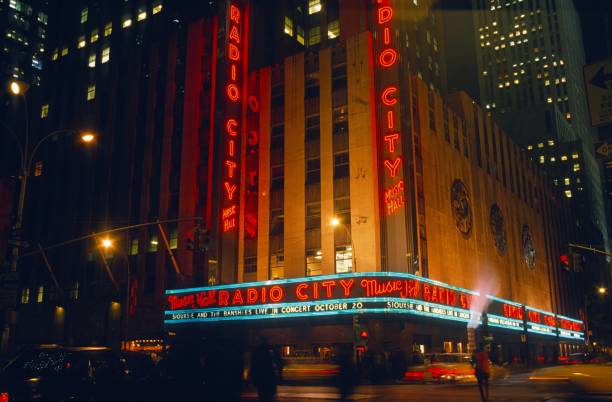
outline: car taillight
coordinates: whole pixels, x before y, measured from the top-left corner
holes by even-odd
[[[7,392],[4,392],[0,393],[0,402],[9,402],[10,398],[9,399],[9,394]]]

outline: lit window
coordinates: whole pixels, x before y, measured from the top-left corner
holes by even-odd
[[[80,22],[83,23],[87,22],[88,18],[88,8],[84,8],[81,12]]]
[[[157,235],[152,235],[150,239],[150,240],[148,248],[148,252],[157,252],[159,243]]]
[[[564,178],[564,185],[570,185],[570,178]]]
[[[352,264],[352,248],[349,246],[336,246],[336,256],[335,260],[336,264],[336,273],[343,273],[352,272],[353,269]]]
[[[541,155],[539,159],[539,161],[540,163],[544,163],[545,161],[545,156]]]
[[[290,36],[293,36],[293,22],[289,17],[285,16],[284,21],[284,33]]]
[[[131,256],[138,255],[139,251],[139,239],[137,238],[132,238],[130,244],[130,254]]]
[[[580,171],[581,169],[580,164],[576,163],[578,164],[573,164],[573,171],[576,172]]]
[[[127,28],[131,26],[132,25],[132,21],[131,18],[127,18],[123,20],[122,25],[123,28]]]
[[[61,52],[62,57],[63,56],[67,56],[69,52],[69,49],[66,47],[64,47]]]
[[[320,27],[317,26],[310,29],[309,28],[308,35],[308,46],[312,46],[316,45],[320,43]]]
[[[169,245],[171,249],[177,249],[178,245],[178,232],[177,228],[173,228],[170,233],[169,241]]]
[[[543,148],[544,146],[544,144],[542,143],[538,143],[538,148]]]
[[[49,104],[44,104],[43,106],[42,104],[40,116],[42,118],[46,118],[48,116],[49,108]]]
[[[54,49],[54,51],[53,51],[51,59],[54,61],[56,61],[58,59],[59,55],[58,49]]]
[[[572,159],[578,159],[579,156],[578,153],[573,153],[572,155]]]
[[[162,11],[162,4],[160,3],[161,4],[154,5],[152,9],[152,14],[154,15]]]
[[[39,177],[42,176],[43,168],[43,161],[37,161],[35,164],[34,175],[35,177]]]
[[[104,28],[104,36],[107,37],[111,35],[112,33],[112,22],[110,22],[106,24]]]
[[[37,298],[36,302],[38,303],[42,303],[44,299],[44,285],[43,287],[42,285],[38,287]]]
[[[86,40],[84,36],[80,36],[77,43],[77,48],[82,48],[86,46]]]
[[[528,150],[532,150],[533,149],[533,145],[528,145],[527,148]]]
[[[70,290],[69,295],[70,299],[75,300],[77,300],[79,296],[79,282],[77,281],[75,281],[71,289]]]
[[[553,140],[548,140],[548,144],[549,146],[553,146],[555,145],[555,141]]]
[[[87,91],[87,101],[89,101],[95,99],[96,92],[96,88],[95,85],[89,85]]]
[[[300,45],[305,45],[304,29],[298,25],[297,28],[297,34],[296,36],[298,43],[302,44]]]
[[[550,158],[550,162],[555,162],[556,161],[556,157],[552,156]]]
[[[565,190],[565,192],[564,192],[566,197],[569,198],[573,197],[572,196],[572,191],[570,190]]]
[[[567,161],[568,159],[567,155],[562,155],[561,158],[562,161]]]
[[[96,43],[99,38],[99,36],[98,29],[94,29],[91,33],[90,39],[90,43]]]
[[[101,62],[103,64],[109,61],[110,57],[110,48],[109,46],[105,46],[102,51]]]
[[[26,304],[29,303],[30,291],[30,289],[28,288],[23,288],[21,294],[21,302],[22,304]]]
[[[146,19],[147,18],[147,14],[146,11],[139,11],[138,15],[137,16],[137,21],[142,21]]]
[[[328,38],[331,39],[337,38],[340,34],[340,27],[339,22],[340,21],[336,20],[331,22],[328,25]]]
[[[95,54],[90,54],[88,60],[88,67],[93,68],[96,66],[96,54],[94,53]]]
[[[309,0],[309,7],[308,11],[309,15],[314,14],[321,11],[322,8],[320,0]]]

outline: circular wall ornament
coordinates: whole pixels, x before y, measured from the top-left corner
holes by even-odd
[[[490,211],[489,219],[490,227],[491,231],[498,254],[502,256],[506,254],[507,246],[507,242],[504,219],[502,212],[499,206],[496,203],[491,206]]]
[[[459,179],[455,179],[452,184],[451,191],[451,206],[457,229],[466,237],[470,235],[472,229],[473,219],[469,195],[465,184]]]
[[[523,256],[526,263],[527,267],[534,269],[536,265],[536,252],[531,233],[528,225],[524,224],[521,232],[522,234],[521,239],[522,237]]]

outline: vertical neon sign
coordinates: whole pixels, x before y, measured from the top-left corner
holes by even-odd
[[[257,236],[258,208],[258,177],[259,155],[259,139],[260,135],[259,126],[260,109],[259,94],[259,77],[257,73],[251,73],[248,79],[247,119],[245,163],[246,167],[245,188],[245,210],[244,221],[245,237],[254,240]]]
[[[221,228],[224,233],[236,231],[237,227],[238,213],[240,173],[239,165],[240,161],[240,149],[242,125],[242,109],[241,105],[242,97],[242,86],[244,71],[244,20],[243,11],[237,3],[231,2],[228,11],[228,17],[226,47],[226,59],[227,65],[225,91],[227,101],[226,116],[222,126],[222,138],[224,159],[222,169],[222,185],[221,192],[223,196],[221,212]]]
[[[386,185],[383,192],[385,212],[389,217],[405,206],[404,189],[404,182],[402,176],[402,163],[401,130],[399,126],[399,91],[397,81],[381,85],[379,99],[382,105],[380,118],[383,150],[383,163]],[[377,0],[376,17],[376,22],[379,34],[378,41],[377,63],[380,69],[385,70],[397,68],[398,60],[398,52],[392,43],[393,21],[394,11],[390,1]]]
[[[405,165],[401,111],[400,61],[400,55],[397,49],[394,24],[394,10],[392,0],[373,0],[372,24],[376,39],[372,56],[375,67],[375,82],[376,116],[372,116],[377,123],[376,134],[378,143],[380,174],[379,181],[381,189],[381,211],[383,211],[383,235],[386,250],[384,263],[390,271],[408,271],[408,261],[413,260],[408,253],[406,219],[406,185],[404,177]]]

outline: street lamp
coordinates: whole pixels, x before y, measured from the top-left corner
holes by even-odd
[[[347,226],[341,222],[339,218],[337,217],[333,217],[330,222],[332,227],[336,228],[337,227],[342,227],[345,231],[348,237],[350,244],[351,249],[351,253],[352,271],[356,273],[356,264],[355,249],[351,233]]]
[[[607,288],[606,288],[603,286],[599,286],[597,290],[598,294],[603,295],[605,295],[607,292]]]
[[[125,325],[124,334],[124,345],[127,345],[129,337],[128,330],[129,332],[129,320],[130,282],[131,276],[129,260],[126,253],[126,282],[125,303],[125,307],[121,310],[124,314]],[[114,240],[108,237],[102,238],[99,243],[99,252],[110,279],[113,283],[119,292],[119,288],[113,276],[104,253],[102,250],[107,251],[114,247]],[[112,306],[113,309],[117,309],[120,305],[120,303],[113,301]]]
[[[113,245],[113,241],[109,238],[103,238],[101,242],[101,246],[106,250],[111,249]]]
[[[16,96],[21,95],[25,95],[25,91],[26,93],[29,88],[28,84],[21,81],[15,80],[11,80],[8,85],[9,90],[12,94]]]

